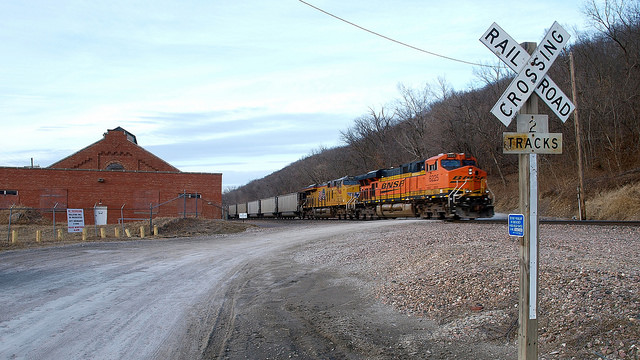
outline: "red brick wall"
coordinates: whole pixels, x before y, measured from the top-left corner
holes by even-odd
[[[104,169],[113,162],[117,162],[123,166],[125,170],[134,171],[163,171],[178,172],[178,169],[134,143],[128,140],[126,132],[115,130],[110,130],[104,134],[103,139],[49,166],[49,168],[64,169]]]
[[[221,204],[222,174],[206,173],[124,171],[36,168],[16,168],[0,167],[0,190],[18,190],[18,195],[0,195],[0,207],[6,208],[13,203],[35,208],[51,208],[58,202],[57,209],[76,208],[85,208],[85,224],[93,224],[93,206],[99,202],[108,207],[108,223],[117,223],[120,216],[120,208],[124,205],[124,218],[149,218],[149,204],[158,205],[177,197],[184,192],[201,194],[196,206],[196,198],[178,199],[154,209],[154,217],[168,217],[182,216],[185,209],[188,216],[194,216],[197,210],[198,216],[210,218],[221,218]]]

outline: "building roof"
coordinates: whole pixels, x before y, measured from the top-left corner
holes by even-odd
[[[136,136],[131,133],[127,131],[123,128],[119,126],[114,129],[108,130],[109,131],[120,131],[125,133],[126,134],[128,139],[135,144],[139,144],[137,142]]]
[[[116,127],[115,129],[111,129],[104,133],[102,139],[55,163],[49,166],[49,168],[62,169],[84,169],[107,170],[134,171],[158,171],[179,172],[181,171],[138,145],[136,136],[121,127]]]

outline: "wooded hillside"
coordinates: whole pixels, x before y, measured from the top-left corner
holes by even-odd
[[[468,91],[455,91],[442,79],[417,89],[398,85],[399,97],[381,108],[371,107],[367,113],[354,120],[353,125],[341,133],[345,146],[314,151],[311,155],[267,176],[224,194],[223,201],[227,204],[252,200],[298,191],[309,184],[320,183],[347,175],[355,175],[381,168],[386,168],[448,152],[464,152],[476,156],[481,167],[489,172],[491,186],[496,197],[497,211],[507,211],[517,208],[517,156],[501,153],[502,132],[515,130],[515,121],[506,129],[489,111],[515,75],[498,63],[475,69],[479,88]],[[630,3],[606,2],[600,6],[588,4],[584,12],[593,29],[579,33],[576,41],[560,55],[548,73],[568,96],[572,97],[569,52],[574,55],[577,100],[583,148],[586,198],[592,199],[598,194],[640,181],[640,1]],[[577,210],[576,190],[578,185],[576,136],[573,116],[564,124],[540,101],[540,112],[549,115],[550,132],[563,132],[563,155],[540,155],[541,215],[574,216]],[[626,209],[638,215],[640,209]]]

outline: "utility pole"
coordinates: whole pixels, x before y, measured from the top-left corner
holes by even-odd
[[[570,64],[570,69],[572,89],[573,101],[575,108],[573,115],[574,115],[574,120],[576,143],[577,150],[578,174],[579,178],[578,195],[579,220],[586,220],[586,214],[584,190],[584,180],[583,159],[581,139],[581,130],[578,113],[578,103],[576,86],[575,75],[575,70],[573,53],[572,50],[569,54]]]

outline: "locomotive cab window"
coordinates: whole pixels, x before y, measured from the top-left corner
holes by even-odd
[[[463,167],[464,166],[477,166],[475,161],[474,160],[466,159],[467,160],[462,160]]]
[[[458,168],[461,167],[461,163],[460,160],[448,159],[442,159],[441,162],[442,167],[446,169],[447,170],[453,170]]]
[[[349,179],[345,179],[343,182],[344,185],[358,185],[359,183],[358,181],[352,178],[347,178]]]

